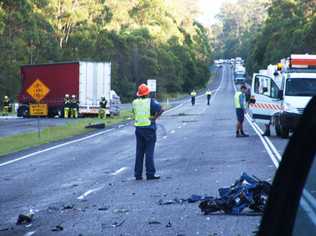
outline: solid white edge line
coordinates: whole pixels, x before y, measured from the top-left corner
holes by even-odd
[[[26,155],[6,162],[0,164],[0,167],[15,163],[16,162],[23,160],[43,153],[53,150],[76,143],[90,139],[110,132],[115,129],[113,128],[110,129],[105,131],[102,131],[82,138],[77,139],[64,143],[42,150],[32,153]]]

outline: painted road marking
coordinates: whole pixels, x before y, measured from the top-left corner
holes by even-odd
[[[175,130],[171,130],[170,133],[173,134],[175,133]]]
[[[99,188],[92,189],[87,191],[76,199],[80,200],[83,200],[84,199],[89,195],[102,189],[104,187],[97,187]]]
[[[123,167],[119,169],[111,174],[113,176],[115,176],[123,172],[129,168],[127,167]]]
[[[43,150],[28,154],[29,155],[22,156],[13,160],[2,163],[0,163],[0,167],[15,163],[16,162],[38,155],[43,153],[57,149],[72,144],[84,141],[110,132],[115,129],[113,128],[108,130],[99,132],[82,138],[77,139],[64,143],[54,146],[51,147]]]

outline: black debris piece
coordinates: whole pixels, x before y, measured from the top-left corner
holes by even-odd
[[[2,228],[1,227],[0,232],[7,231],[10,229],[8,228]]]
[[[26,224],[30,224],[32,222],[33,218],[33,214],[31,213],[27,214],[20,214],[17,220],[16,224],[19,225]]]
[[[151,225],[157,225],[162,223],[158,221],[157,221],[149,221],[148,224]]]
[[[56,226],[50,231],[57,232],[63,231],[64,227],[63,229],[63,226],[59,225]]]
[[[108,207],[101,207],[97,209],[100,211],[106,211],[110,208]]]
[[[172,226],[172,222],[171,224],[170,220],[166,226],[167,228],[171,228]]]
[[[95,124],[90,124],[86,126],[85,127],[85,128],[94,129],[104,129],[105,127],[105,123],[97,123]]]
[[[237,215],[241,214],[244,209],[248,208],[256,212],[263,213],[269,194],[271,188],[271,184],[267,181],[263,181],[254,176],[250,176],[245,173],[243,173],[241,177],[230,187],[226,188],[222,188],[218,189],[220,197],[207,199],[200,203],[199,207],[204,214],[207,214],[215,212],[222,211],[228,214],[232,214]]]
[[[63,210],[69,210],[74,208],[74,204],[65,204],[67,205],[63,205]]]

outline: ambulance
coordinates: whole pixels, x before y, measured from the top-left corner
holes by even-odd
[[[306,106],[313,96],[316,96],[316,55],[301,55],[295,54],[286,59],[282,59],[280,63],[276,65],[272,65],[268,66],[267,70],[263,70],[259,73],[253,75],[251,94],[251,103],[249,108],[250,114],[254,120],[263,120],[268,125],[273,125],[277,135],[283,138],[287,138],[291,132],[293,132],[298,123],[303,113]]]

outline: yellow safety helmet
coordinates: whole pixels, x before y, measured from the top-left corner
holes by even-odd
[[[8,99],[8,96],[4,96],[4,99]]]
[[[277,66],[277,70],[280,71],[282,70],[283,66],[281,63],[278,63]]]

